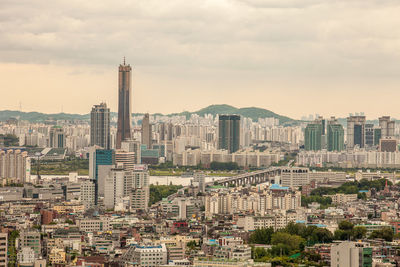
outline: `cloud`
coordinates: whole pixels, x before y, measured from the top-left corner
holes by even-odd
[[[69,0],[49,1],[45,0],[29,1],[19,1],[3,0],[0,12],[0,62],[5,63],[51,64],[71,66],[79,65],[98,66],[116,66],[125,55],[130,63],[146,72],[194,80],[198,79],[222,82],[240,78],[267,83],[269,78],[282,79],[322,79],[326,84],[338,79],[369,79],[386,77],[397,79],[400,62],[400,16],[400,2],[388,0],[215,0],[180,0],[158,1],[153,0],[139,1],[116,0],[111,2],[103,0],[91,1]]]

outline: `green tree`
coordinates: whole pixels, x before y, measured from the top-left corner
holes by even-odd
[[[392,228],[390,227],[384,227],[384,228],[377,230],[373,231],[370,236],[369,238],[371,239],[380,238],[390,242],[393,241],[394,234]]]
[[[355,226],[352,230],[352,239],[354,240],[361,239],[365,238],[367,233],[367,229],[363,226]]]
[[[256,244],[271,244],[271,240],[272,236],[274,233],[274,231],[272,227],[268,227],[270,228],[265,228],[257,229],[250,235],[249,239],[249,243]]]
[[[301,237],[297,235],[292,235],[288,233],[282,232],[277,232],[273,234],[271,238],[271,243],[272,245],[276,245],[281,244],[286,246],[289,247],[290,251],[292,252],[300,249],[300,245],[304,242],[304,239]]]

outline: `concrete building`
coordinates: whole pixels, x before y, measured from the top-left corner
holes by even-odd
[[[124,61],[119,67],[119,75],[118,98],[118,113],[117,132],[117,136],[116,147],[117,149],[121,148],[121,143],[122,141],[131,139],[131,112],[132,90],[132,84],[131,73],[132,69],[130,65],[125,65],[125,58]]]
[[[159,244],[161,245],[148,246],[132,245],[126,252],[126,253],[121,256],[121,260],[126,263],[131,262],[136,262],[139,266],[148,267],[156,267],[162,265],[167,264],[168,258],[168,252],[165,244]]]
[[[382,152],[397,152],[398,150],[398,144],[397,139],[396,139],[389,137],[385,137],[387,138],[381,138],[379,141],[379,151]]]
[[[384,116],[379,118],[379,126],[381,129],[381,137],[385,138],[388,137],[394,137],[395,133],[395,121],[390,120],[390,116]]]
[[[96,185],[94,181],[92,180],[87,180],[82,182],[81,183],[81,195],[80,199],[82,204],[84,205],[85,209],[89,209],[95,206],[95,189]]]
[[[134,152],[128,152],[120,150],[117,150],[115,153],[115,163],[118,164],[122,164],[123,168],[128,171],[132,171],[134,168],[135,163],[137,160]]]
[[[365,116],[351,116],[347,118],[347,148],[354,148],[357,144],[362,149],[365,145],[365,126],[366,120]]]
[[[50,129],[49,138],[49,147],[56,148],[64,148],[66,145],[66,137],[63,128],[60,126],[54,126]]]
[[[0,267],[7,267],[8,265],[8,234],[6,233],[0,233]]]
[[[331,248],[331,267],[372,267],[372,249],[367,243],[357,242],[344,241],[344,242],[333,244]]]
[[[205,173],[195,172],[193,178],[193,185],[196,186],[197,184],[199,191],[199,192],[204,193],[205,191],[206,184],[205,179]]]
[[[127,171],[121,167],[116,167],[111,169],[105,180],[104,191],[104,205],[106,209],[113,209],[118,203],[122,203],[124,197],[129,196],[129,191],[132,187],[132,171]]]
[[[96,105],[92,108],[91,112],[90,127],[90,145],[92,146],[96,145],[101,147],[105,149],[111,149],[110,130],[110,110],[105,103],[101,103],[100,105]]]
[[[150,178],[148,170],[146,165],[143,164],[139,165],[135,165],[132,174],[131,201],[131,209],[136,210],[146,210],[148,209],[150,194]]]
[[[10,149],[6,151],[2,150],[0,152],[0,176],[2,184],[5,184],[7,181],[11,183],[21,183],[30,182],[30,172],[31,162],[27,152],[18,149],[14,150]]]
[[[40,232],[32,231],[30,231],[26,230],[28,231],[23,231],[20,233],[19,242],[19,246],[23,248],[23,247],[27,247],[32,249],[34,251],[35,259],[39,258],[41,255],[41,239]]]
[[[126,140],[121,143],[121,150],[127,152],[133,152],[134,154],[134,163],[137,164],[141,164],[141,145],[140,141],[132,140]]]

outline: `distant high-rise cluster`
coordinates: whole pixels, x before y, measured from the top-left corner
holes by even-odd
[[[305,150],[309,150],[316,151],[323,149],[327,149],[329,151],[340,151],[344,149],[344,130],[342,125],[333,117],[327,121],[321,117],[319,117],[313,122],[308,124],[305,129],[304,138],[304,142]]]

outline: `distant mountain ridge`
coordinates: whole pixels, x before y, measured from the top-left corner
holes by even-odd
[[[254,107],[238,108],[229,105],[224,104],[220,105],[211,105],[207,107],[194,112],[190,112],[186,111],[179,113],[174,113],[165,115],[170,116],[179,115],[189,117],[193,114],[198,114],[199,116],[203,116],[206,114],[210,114],[214,115],[221,114],[235,114],[250,118],[254,121],[256,121],[260,118],[269,118],[271,117],[279,119],[281,124],[293,123],[297,121],[286,116],[283,116],[266,109]],[[31,122],[43,122],[47,120],[81,120],[85,121],[90,120],[90,114],[70,114],[66,113],[48,114],[37,112],[24,112],[18,111],[4,110],[0,112],[0,121],[4,121],[13,118],[17,118]],[[111,117],[116,117],[117,113],[111,111]],[[143,113],[134,113],[133,116],[138,116],[143,115]],[[163,114],[156,113],[155,115],[161,115]]]

